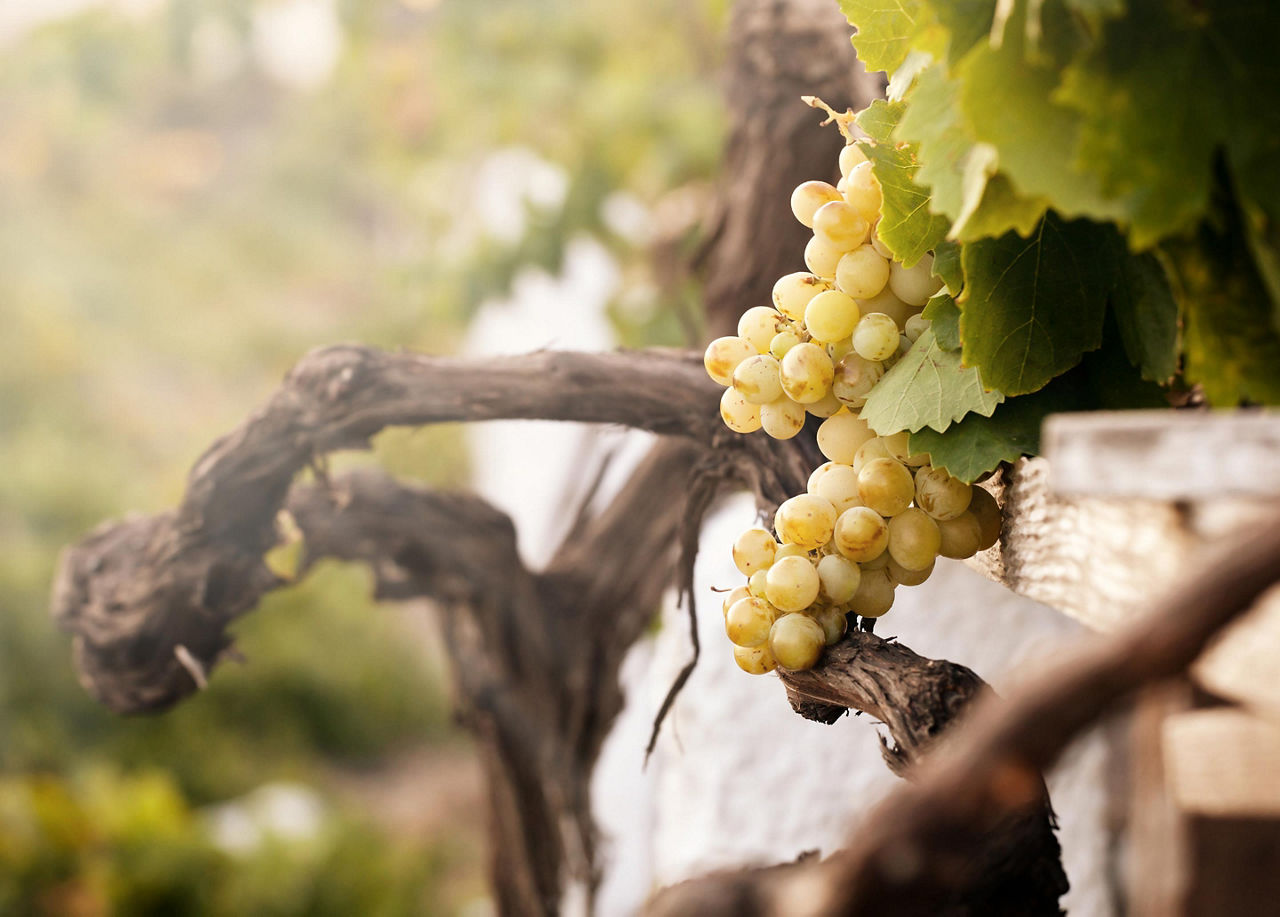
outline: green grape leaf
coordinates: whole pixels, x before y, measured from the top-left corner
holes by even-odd
[[[984,390],[977,370],[962,367],[959,352],[941,349],[930,330],[926,330],[875,386],[862,409],[861,416],[879,435],[888,435],[903,430],[916,431],[926,426],[942,431],[971,412],[989,416],[1005,397],[999,392]]]
[[[849,22],[857,31],[851,40],[860,59],[869,71],[892,71],[900,65],[911,49],[911,39],[919,30],[924,10],[920,0],[840,0],[839,6]]]
[[[880,183],[883,199],[877,233],[878,237],[906,267],[912,267],[924,255],[945,239],[949,224],[946,218],[930,212],[928,190],[913,181],[918,168],[911,147],[895,147],[886,143],[874,144],[862,142],[860,146],[872,163],[873,172]]]
[[[1248,255],[1237,216],[1229,213],[1219,228],[1203,223],[1194,238],[1169,241],[1163,249],[1184,320],[1185,375],[1189,381],[1200,383],[1210,404],[1219,407],[1234,407],[1244,401],[1270,405],[1280,404],[1280,336],[1271,321],[1271,308],[1265,285]]]
[[[943,281],[948,291],[954,296],[959,295],[963,287],[964,278],[961,260],[961,246],[955,242],[949,241],[939,242],[934,251],[934,260],[931,274]]]
[[[1014,461],[1024,454],[1036,454],[1040,447],[1040,429],[1043,418],[1052,411],[1042,406],[1043,392],[1032,395],[1009,399],[989,417],[972,414],[952,425],[944,434],[927,427],[908,435],[908,449],[910,453],[929,453],[932,465],[946,469],[951,475],[967,482],[972,482],[1004,461]]]
[[[979,369],[984,383],[1011,396],[1033,392],[1080,361],[1082,354],[1101,345],[1106,294],[1111,285],[1118,240],[1110,229],[1083,221],[1066,222],[1050,212],[1027,240],[1011,232],[999,238],[966,243],[962,256],[966,286],[962,299],[960,324],[964,362]]]
[[[888,102],[878,99],[856,115],[855,122],[870,138],[878,143],[888,143],[906,108],[903,102]]]
[[[1178,342],[1178,308],[1163,267],[1155,256],[1148,253],[1122,258],[1110,299],[1124,347],[1133,365],[1139,368],[1144,379],[1167,384],[1177,371]]]
[[[949,34],[948,60],[957,61],[976,44],[986,39],[990,33],[997,5],[996,0],[934,0],[932,6],[937,19]]]
[[[932,332],[939,346],[948,351],[955,351],[961,349],[961,343],[959,327],[960,311],[953,297],[944,293],[939,293],[932,297],[923,309],[923,317],[930,320]]]

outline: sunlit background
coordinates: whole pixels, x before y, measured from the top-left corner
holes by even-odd
[[[697,292],[677,265],[697,241],[700,211],[719,155],[723,117],[716,78],[726,0],[615,3],[604,0],[3,0],[0,4],[0,915],[324,915],[487,914],[479,775],[449,712],[448,679],[426,608],[372,606],[361,568],[327,564],[299,586],[274,594],[234,631],[247,662],[218,670],[210,690],[157,718],[118,719],[94,705],[74,681],[67,638],[52,627],[46,607],[58,550],[104,519],[172,507],[199,452],[263,400],[304,351],[348,339],[433,352],[525,350],[548,344],[681,343],[698,333]],[[380,435],[375,458],[397,474],[448,488],[501,477],[502,465],[454,427]]]

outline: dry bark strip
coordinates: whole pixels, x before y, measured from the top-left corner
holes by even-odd
[[[1144,619],[1115,634],[1092,638],[1061,662],[1024,685],[1012,701],[980,700],[965,725],[920,764],[915,781],[898,790],[864,822],[848,848],[823,863],[719,874],[677,885],[655,897],[651,914],[752,915],[909,915],[1019,913],[967,907],[963,896],[983,874],[974,857],[1000,823],[1041,806],[1039,771],[1052,765],[1075,735],[1140,688],[1184,673],[1216,632],[1247,610],[1280,576],[1280,517],[1272,517],[1205,552],[1201,564],[1152,602]]]

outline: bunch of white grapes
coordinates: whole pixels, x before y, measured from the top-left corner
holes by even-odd
[[[895,260],[876,235],[883,195],[870,163],[858,146],[849,143],[840,154],[841,181],[836,185],[811,180],[796,187],[790,203],[797,220],[814,231],[803,256],[809,270],[783,275],[772,291],[773,306],[755,306],[741,315],[737,335],[717,338],[706,349],[703,362],[711,378],[727,387],[721,401],[721,416],[728,427],[743,434],[762,429],[775,439],[790,439],[802,429],[807,412],[826,419],[843,408],[859,409],[880,377],[929,325],[919,312],[942,283],[932,275],[933,258],[928,254],[910,268]]]
[[[1001,511],[989,492],[954,478],[945,469],[929,466],[927,456],[907,454],[907,433],[880,438],[855,414],[844,408],[824,421],[817,433],[819,447],[828,460],[808,477],[807,492],[782,502],[774,518],[774,534],[757,527],[744,532],[733,545],[733,561],[749,582],[727,594],[723,604],[725,627],[739,667],[752,674],[764,674],[779,665],[795,671],[813,667],[824,648],[838,641],[845,632],[848,614],[875,619],[891,609],[897,585],[916,586],[930,577],[937,556],[965,559],[993,545],[1000,537]]]

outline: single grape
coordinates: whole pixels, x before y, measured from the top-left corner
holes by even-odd
[[[814,564],[807,557],[789,556],[776,560],[766,572],[766,597],[771,605],[784,612],[799,611],[811,605],[817,598],[820,587],[820,581]]]
[[[868,236],[870,227],[867,221],[850,205],[842,200],[835,200],[825,204],[814,213],[813,227],[815,234],[831,245],[843,251],[849,251],[863,244]]]
[[[832,461],[828,461],[814,469],[808,477],[806,486],[807,492],[816,494],[818,484],[825,475],[829,473],[834,469],[840,467],[840,463]]]
[[[819,561],[816,568],[820,579],[821,593],[831,602],[838,605],[848,602],[857,590],[861,577],[861,571],[858,564],[836,553],[822,557]]]
[[[826,635],[821,625],[813,619],[803,614],[785,614],[775,621],[769,635],[768,645],[779,666],[792,670],[804,670],[814,667],[826,642]]]
[[[806,227],[813,228],[815,212],[823,205],[828,202],[841,200],[842,195],[834,186],[822,181],[806,181],[795,188],[791,197],[791,209],[797,220]]]
[[[845,254],[844,250],[834,245],[823,237],[815,235],[811,237],[805,248],[804,255],[805,264],[813,274],[830,281],[834,279],[839,261]]]
[[[869,570],[864,568],[859,588],[849,603],[850,610],[863,617],[872,618],[881,616],[892,607],[895,596],[895,584],[887,569],[877,569]]]
[[[752,528],[742,533],[735,541],[732,548],[732,554],[735,565],[740,572],[748,576],[771,565],[778,547],[777,543],[770,533],[761,528]]]
[[[828,418],[819,427],[817,433],[817,443],[822,454],[832,461],[850,465],[859,448],[865,443],[875,437],[874,431],[858,416],[846,410],[837,413]]]
[[[918,467],[928,464],[929,458],[928,453],[909,454],[909,434],[905,431],[900,431],[883,438],[889,455],[899,461],[911,467]]]
[[[905,569],[921,570],[933,563],[939,552],[941,541],[938,523],[922,510],[916,507],[909,507],[891,518],[888,525],[889,535],[888,550],[892,559]]]
[[[846,631],[847,625],[846,614],[842,608],[834,606],[828,606],[821,609],[813,618],[823,628],[826,646],[831,646],[838,642]]]
[[[734,603],[742,599],[751,597],[750,589],[745,585],[736,587],[726,594],[722,602],[722,614],[727,616],[728,610]]]
[[[992,495],[983,488],[974,486],[968,511],[978,520],[982,534],[979,543],[979,550],[985,550],[993,546],[1000,538],[1003,521],[1002,513],[999,506]]]
[[[754,597],[763,599],[766,597],[767,571],[763,569],[757,571],[749,576],[748,583],[748,587],[750,594]]]
[[[919,585],[926,581],[934,570],[936,561],[932,561],[924,568],[920,570],[909,570],[900,565],[890,557],[885,567],[892,580],[899,585],[908,586],[914,586]]]
[[[853,167],[847,177],[847,187],[843,197],[871,224],[879,219],[883,197],[879,181],[874,174],[871,161],[866,161]]]
[[[833,541],[839,553],[850,560],[860,563],[874,559],[884,552],[888,544],[888,527],[886,521],[870,507],[859,506],[848,509],[838,517],[833,534]]]
[[[931,328],[931,320],[924,318],[922,314],[917,313],[910,316],[906,321],[903,327],[904,333],[913,344],[927,329]]]
[[[863,162],[868,162],[867,157],[860,147],[853,143],[848,143],[841,151],[839,155],[839,167],[842,176],[847,176],[854,167]]]
[[[919,308],[903,303],[887,286],[873,297],[858,300],[862,314],[877,312],[885,314],[890,316],[900,328],[904,328],[910,317],[918,313]]]
[[[720,405],[721,417],[727,427],[738,433],[751,433],[761,428],[761,407],[745,400],[739,392],[732,388],[727,388],[722,395]]]
[[[870,242],[875,250],[884,257],[889,260],[894,260],[894,254],[883,241],[876,230],[878,230],[878,225],[873,228]]]
[[[801,337],[794,331],[790,329],[784,329],[773,337],[768,348],[769,352],[775,359],[780,360],[795,346],[802,342]]]
[[[893,455],[889,450],[885,437],[873,437],[860,446],[855,455],[851,466],[859,473],[865,465],[873,459],[882,458],[894,459]]]
[[[793,438],[803,427],[806,414],[804,406],[784,396],[773,402],[760,406],[760,416],[761,426],[770,437],[780,440]]]
[[[924,467],[916,475],[916,492],[915,501],[917,505],[936,520],[942,521],[956,518],[967,509],[971,501],[973,490],[972,486],[953,477],[944,468]]]
[[[886,569],[888,564],[891,560],[891,556],[887,549],[887,537],[885,543],[885,549],[874,557],[868,560],[860,562],[860,567],[865,571]]]
[[[785,557],[797,556],[809,558],[809,549],[797,544],[789,543],[779,545],[775,555],[775,562]]]
[[[753,346],[744,339],[734,336],[727,336],[716,339],[709,344],[704,354],[704,365],[711,378],[722,385],[731,385],[733,371],[743,360],[758,353]]]
[[[808,341],[792,347],[782,359],[780,377],[782,389],[791,400],[803,405],[821,400],[829,391],[834,375],[834,369],[830,359],[821,346]]]
[[[726,632],[731,642],[738,646],[749,647],[761,645],[768,639],[769,633],[776,616],[775,610],[769,602],[759,598],[744,598],[730,607],[725,617]]]
[[[966,511],[953,519],[937,522],[941,538],[939,552],[942,556],[954,559],[966,559],[975,555],[980,549],[983,534],[979,520],[972,512]]]
[[[855,352],[866,360],[879,362],[893,356],[897,349],[899,338],[899,328],[894,319],[883,313],[870,313],[863,316],[853,331],[852,340]]]
[[[809,303],[805,311],[804,322],[813,339],[826,343],[834,343],[849,338],[861,315],[858,305],[852,297],[838,290],[829,290],[818,294]]]
[[[782,276],[776,281],[772,290],[772,300],[778,311],[788,318],[797,321],[803,320],[806,308],[810,300],[819,293],[834,288],[830,282],[807,272],[796,272]]]
[[[740,318],[737,327],[739,337],[747,341],[760,353],[768,352],[772,339],[787,323],[782,315],[774,308],[767,306],[756,306],[745,311]]]
[[[828,418],[844,408],[844,404],[830,390],[821,400],[804,405],[807,412],[821,419]]]
[[[825,348],[834,365],[852,352],[852,347],[851,340],[847,338],[833,342],[828,342]]]
[[[858,475],[849,464],[833,464],[830,471],[820,478],[810,492],[830,502],[838,514],[852,507],[862,505],[858,490]]]
[[[900,334],[898,345],[895,355],[895,359],[899,359],[909,351],[913,343],[911,339],[904,334]]]
[[[914,482],[910,471],[901,463],[891,458],[876,458],[865,463],[859,471],[859,494],[865,506],[886,517],[892,517],[906,510],[910,505],[914,496]]]
[[[754,354],[741,362],[735,369],[732,378],[732,387],[747,401],[756,405],[766,404],[779,398],[783,395],[780,373],[780,361],[770,354]]]
[[[892,264],[888,282],[891,289],[902,301],[915,306],[923,306],[933,294],[941,288],[943,282],[931,274],[933,263],[933,256],[925,253],[917,263],[910,268],[906,268],[899,261]]]
[[[883,374],[883,367],[881,363],[866,360],[856,353],[849,353],[835,367],[832,385],[832,394],[844,404],[852,406],[863,401]]]
[[[777,664],[767,643],[760,646],[748,648],[734,645],[733,656],[738,667],[749,674],[758,675],[764,674],[773,670]]]
[[[832,504],[821,496],[806,493],[789,498],[780,505],[775,515],[774,528],[783,543],[797,545],[808,550],[816,549],[831,539],[837,514]]]
[[[844,254],[837,263],[834,275],[836,283],[840,290],[859,300],[871,298],[884,290],[890,275],[889,263],[870,246],[865,244]]]

